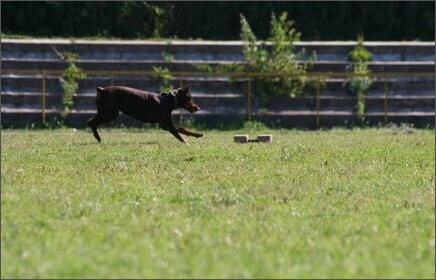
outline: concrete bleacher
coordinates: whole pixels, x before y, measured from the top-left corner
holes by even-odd
[[[200,76],[195,73],[199,64],[243,63],[242,42],[238,41],[120,41],[58,40],[25,40],[3,39],[1,49],[1,120],[2,126],[23,126],[41,122],[41,107],[42,71],[46,70],[45,78],[46,98],[45,106],[48,121],[59,115],[62,108],[62,90],[59,80],[59,74],[68,64],[60,60],[54,52],[52,46],[60,52],[75,52],[81,57],[76,65],[88,73],[88,78],[79,81],[79,90],[74,98],[75,106],[67,120],[73,126],[86,126],[86,120],[95,113],[94,100],[96,87],[113,84],[130,86],[152,91],[159,91],[159,82],[149,75],[157,65],[178,74],[171,83],[175,88],[182,83],[192,83],[192,94],[203,109],[191,117],[197,121],[209,122],[237,120],[247,118],[248,111],[247,88],[247,79],[241,78],[231,82],[227,76]],[[365,42],[365,47],[374,54],[369,69],[377,75],[366,99],[366,119],[370,125],[386,122],[386,108],[389,122],[400,123],[410,123],[418,127],[435,126],[435,63],[434,42]],[[355,107],[356,99],[344,88],[345,77],[340,75],[346,71],[348,54],[357,42],[300,42],[295,45],[297,49],[305,48],[307,54],[316,51],[317,61],[308,72],[324,73],[327,78],[317,103],[312,92],[297,98],[273,99],[261,105],[256,97],[256,88],[252,88],[251,118],[286,127],[305,127],[353,125],[356,121]],[[117,122],[139,125],[122,116]],[[176,116],[189,116],[187,112],[177,109]]]

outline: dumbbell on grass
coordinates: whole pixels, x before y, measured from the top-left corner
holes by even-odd
[[[260,134],[262,135],[258,135],[257,140],[259,142],[272,142],[272,134]]]
[[[234,142],[239,143],[258,142],[272,142],[272,136],[271,134],[267,134],[257,135],[259,136],[255,139],[249,139],[249,136],[244,134],[238,134],[234,136]]]
[[[247,143],[249,139],[248,135],[237,134],[239,135],[235,135],[234,138],[234,142],[239,143]]]

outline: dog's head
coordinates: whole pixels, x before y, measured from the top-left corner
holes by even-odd
[[[189,91],[189,90],[191,86],[189,84],[188,86],[176,89],[175,92],[177,98],[178,104],[179,107],[183,108],[192,113],[193,113],[199,110],[200,108],[193,100],[193,99]]]

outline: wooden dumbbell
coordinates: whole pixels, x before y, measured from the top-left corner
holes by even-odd
[[[248,135],[246,135],[238,134],[234,136],[234,142],[239,143],[246,143],[250,140],[249,139]]]
[[[258,142],[272,142],[272,135],[270,134],[265,134],[257,135],[259,136],[255,139],[249,139],[249,136],[244,134],[238,134],[234,136],[234,142],[239,143]]]
[[[262,135],[258,135],[257,140],[259,142],[272,142],[272,134],[260,134]]]

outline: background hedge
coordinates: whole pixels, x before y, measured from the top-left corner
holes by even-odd
[[[217,40],[239,40],[240,29],[239,14],[242,13],[250,23],[254,32],[262,39],[268,36],[271,12],[278,14],[287,10],[289,19],[295,20],[295,28],[302,33],[302,40],[356,40],[357,34],[363,32],[366,41],[391,41],[412,40],[435,41],[435,1],[378,1],[362,2],[348,1],[344,2],[270,1],[221,1],[217,2],[203,1],[156,2],[104,1],[72,2],[33,2],[1,1],[1,34],[25,35],[47,37],[111,37],[123,39],[169,38]]]

